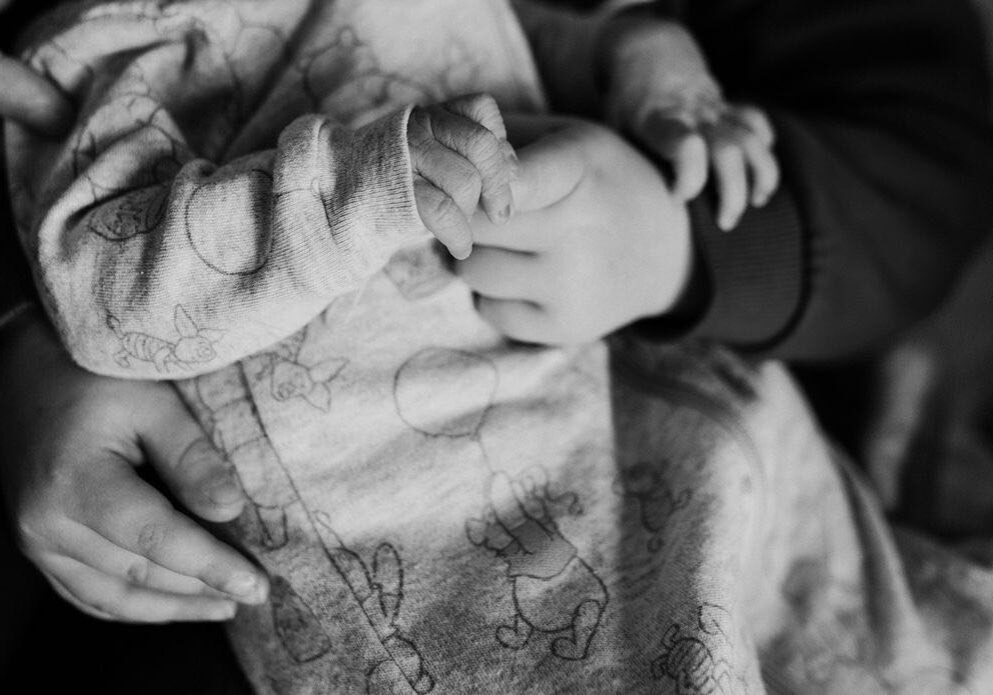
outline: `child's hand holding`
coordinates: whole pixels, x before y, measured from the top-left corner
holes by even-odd
[[[506,138],[506,129],[495,101],[487,95],[472,95],[425,107],[417,107],[412,111],[408,125],[408,142],[414,175],[415,196],[419,215],[426,226],[457,260],[466,258],[472,250],[472,236],[468,220],[480,205],[492,222],[502,224],[510,218],[514,207],[510,186],[516,175],[516,158]]]
[[[538,344],[576,344],[601,337],[637,319],[665,314],[677,305],[689,284],[693,254],[686,206],[671,194],[657,167],[638,150],[605,126],[559,117],[515,117],[510,124],[522,163],[514,186],[516,214],[507,224],[496,226],[481,214],[472,219],[476,248],[470,257],[455,264],[456,271],[475,295],[476,308],[485,320],[507,337]]]
[[[726,103],[696,43],[683,27],[673,22],[639,17],[615,20],[616,24],[607,30],[603,43],[604,72],[607,86],[606,113],[609,122],[670,164],[673,171],[673,192],[683,200],[692,199],[700,193],[706,183],[709,169],[713,170],[719,198],[718,225],[726,231],[735,226],[749,203],[758,207],[764,205],[779,185],[779,169],[772,153],[773,131],[766,116],[754,107]]]

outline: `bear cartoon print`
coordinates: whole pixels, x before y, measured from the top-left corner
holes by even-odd
[[[536,632],[552,637],[550,652],[561,659],[578,660],[586,658],[608,600],[608,589],[591,566],[579,556],[578,550],[560,531],[552,512],[560,499],[550,496],[546,487],[535,485],[533,480],[513,480],[504,473],[495,473],[490,480],[489,503],[482,518],[468,520],[466,528],[468,537],[473,544],[490,552],[505,563],[506,576],[509,581],[515,612],[496,632],[496,639],[504,647],[515,650],[525,648]],[[566,496],[571,511],[577,509],[576,497]]]

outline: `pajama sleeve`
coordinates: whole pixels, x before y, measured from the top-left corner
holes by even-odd
[[[715,195],[694,202],[691,213],[700,261],[698,310],[688,328],[663,319],[640,325],[644,331],[666,339],[688,335],[722,340],[759,355],[801,360],[840,358],[874,346],[931,311],[943,298],[980,239],[992,228],[993,136],[990,129],[989,79],[981,24],[970,6],[961,0],[810,0],[800,3],[765,0],[698,0],[686,4],[685,22],[702,45],[718,80],[731,100],[757,103],[769,113],[777,134],[776,154],[784,174],[780,191],[764,209],[750,210],[735,231],[723,234],[714,223]]]
[[[225,110],[211,91],[211,75],[183,75],[190,61],[188,41],[167,42],[155,33],[145,45],[140,35],[128,39],[134,44],[82,72],[55,52],[32,60],[77,98],[83,114],[67,141],[50,145],[12,127],[6,143],[18,225],[43,303],[66,346],[78,364],[96,373],[129,378],[184,378],[215,369],[260,350],[298,330],[324,310],[334,298],[359,287],[403,244],[426,236],[415,207],[406,140],[407,109],[352,131],[321,115],[301,116],[280,130],[274,148],[231,158],[202,143]],[[132,77],[139,69],[168,77],[144,82]],[[203,90],[189,84],[195,78],[205,83]]]

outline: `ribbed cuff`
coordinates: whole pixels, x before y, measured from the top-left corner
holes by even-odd
[[[413,107],[408,105],[356,131],[352,136],[351,150],[361,158],[352,165],[360,170],[361,185],[357,190],[365,201],[364,229],[358,240],[367,244],[366,255],[383,262],[402,245],[427,238],[429,234],[418,213],[414,189],[413,167],[408,144],[407,130]]]
[[[805,290],[805,253],[799,214],[790,195],[782,189],[762,209],[748,209],[733,232],[724,232],[716,225],[712,193],[689,205],[696,256],[695,272],[687,298],[674,314],[643,321],[634,327],[641,336],[658,341],[670,341],[694,337],[713,339],[749,351],[763,351],[775,345],[787,335],[801,307]]]

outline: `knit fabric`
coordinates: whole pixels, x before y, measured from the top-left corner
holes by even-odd
[[[231,461],[251,502],[225,533],[268,571],[273,592],[266,606],[241,609],[229,632],[252,686],[264,693],[573,693],[952,692],[961,684],[988,691],[993,597],[988,576],[916,539],[894,541],[867,489],[824,440],[784,369],[773,362],[755,368],[707,344],[660,349],[635,343],[556,349],[508,344],[475,315],[469,290],[454,280],[416,221],[403,143],[404,105],[471,91],[490,91],[505,108],[536,109],[543,103],[529,55],[508,7],[497,0],[344,0],[336,2],[193,0],[169,3],[73,3],[60,24],[35,41],[30,58],[74,95],[83,113],[69,141],[52,145],[12,131],[8,149],[20,228],[54,319],[77,360],[107,373],[146,378],[194,377],[176,383],[213,444]],[[179,464],[194,466],[209,444],[200,439]]]
[[[431,41],[414,48],[403,22],[383,21],[396,10],[390,3],[251,3],[191,2],[165,5],[129,2],[67,4],[60,22],[69,25],[31,48],[29,63],[52,78],[82,107],[79,120],[67,141],[51,144],[11,124],[7,147],[15,216],[52,319],[77,362],[97,373],[134,378],[175,378],[208,371],[251,354],[303,327],[336,297],[357,288],[400,247],[426,237],[415,208],[406,141],[406,105],[481,90],[494,92],[512,109],[540,105],[532,77],[525,91],[510,79],[510,63],[529,64],[519,32],[488,56],[477,52],[470,62],[466,48],[505,36],[509,11],[500,4],[482,12],[422,2],[404,9],[411,23]]]

